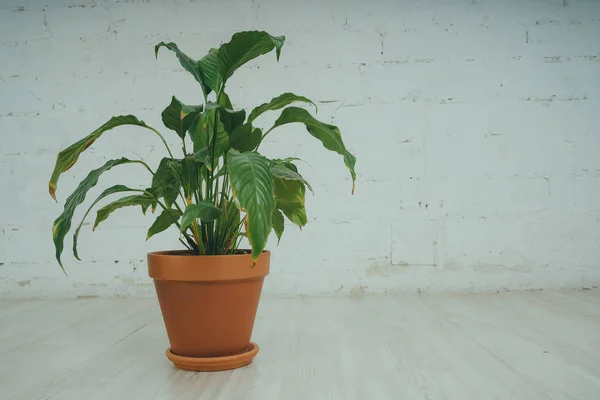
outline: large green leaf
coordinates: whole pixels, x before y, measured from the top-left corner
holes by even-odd
[[[52,229],[52,234],[56,252],[56,258],[60,266],[64,269],[61,259],[61,254],[64,247],[64,238],[71,227],[72,219],[76,207],[84,201],[88,191],[96,185],[101,174],[115,166],[130,163],[142,163],[138,160],[130,160],[125,158],[121,158],[107,161],[102,167],[91,171],[75,190],[67,199],[64,206],[63,212],[54,222]]]
[[[255,150],[260,141],[262,137],[262,131],[258,128],[253,128],[251,123],[247,123],[237,127],[231,134],[229,138],[230,147],[239,151],[243,152]]]
[[[170,207],[175,201],[180,192],[179,192],[181,185],[181,163],[182,162],[165,157],[161,161],[152,179],[152,193],[158,198],[163,197],[167,206]]]
[[[108,196],[112,194],[130,191],[137,191],[136,189],[132,189],[126,186],[122,185],[115,185],[103,191],[96,199],[87,210],[75,231],[73,238],[73,253],[76,259],[80,260],[78,253],[77,246],[78,242],[78,238],[80,231],[87,216],[92,209],[99,201]]]
[[[349,170],[351,174],[353,186],[351,191],[354,192],[354,183],[356,179],[355,167],[356,159],[346,148],[344,144],[339,130],[336,126],[323,123],[314,118],[307,110],[296,107],[287,107],[281,114],[274,124],[265,135],[275,128],[282,125],[295,122],[303,123],[310,134],[321,141],[324,147],[343,156],[345,165]]]
[[[146,206],[146,208],[152,204],[153,200],[151,197],[141,194],[143,195],[132,195],[123,197],[117,200],[112,202],[101,208],[97,211],[97,215],[92,229],[95,230],[101,222],[105,221],[115,210],[125,207],[134,206],[142,206],[142,212]]]
[[[246,31],[234,34],[229,42],[222,45],[218,51],[218,57],[220,69],[220,74],[224,83],[240,66],[259,56],[267,53],[275,48],[278,61],[285,38],[284,36],[274,37],[263,31]]]
[[[252,122],[260,115],[267,111],[276,110],[280,109],[294,102],[303,102],[312,104],[315,108],[315,111],[318,112],[316,104],[309,99],[305,97],[296,95],[292,93],[286,93],[274,98],[268,103],[264,103],[254,108],[250,114],[248,118],[248,122]]]
[[[200,73],[204,84],[214,91],[215,93],[219,92],[220,88],[222,84],[222,81],[219,69],[218,53],[217,49],[211,48],[207,55],[200,60],[198,64],[200,68]]]
[[[230,134],[232,133],[234,129],[244,123],[246,113],[244,109],[235,111],[222,107],[218,107],[220,121],[221,121],[226,132]]]
[[[172,224],[176,224],[181,214],[178,210],[174,209],[165,209],[157,218],[148,231],[146,239],[147,240],[154,235],[163,231],[169,228]]]
[[[271,172],[274,177],[280,178],[286,180],[293,180],[300,181],[306,185],[312,193],[312,188],[308,182],[299,174],[297,169],[295,165],[290,162],[288,162],[281,160],[271,160]]]
[[[182,232],[183,231],[198,219],[205,221],[213,221],[221,215],[223,211],[215,206],[210,200],[204,200],[196,204],[189,204],[184,211],[180,228]]]
[[[174,52],[180,63],[183,68],[187,71],[193,75],[197,82],[199,82],[205,95],[208,95],[211,90],[210,86],[204,81],[204,79],[199,62],[186,55],[185,53],[181,52],[177,45],[172,42],[169,43],[161,42],[155,46],[155,57],[158,57],[158,52],[161,47],[165,47],[170,50]]]
[[[143,121],[139,120],[133,115],[126,115],[113,117],[97,129],[90,134],[59,153],[57,159],[52,175],[49,182],[49,192],[53,199],[56,200],[55,194],[59,178],[61,174],[69,169],[77,162],[79,155],[95,142],[103,133],[116,127],[123,125],[135,125],[144,127],[150,129]]]
[[[184,140],[186,132],[191,125],[193,121],[199,114],[202,110],[202,105],[186,105],[182,103],[173,95],[170,105],[161,113],[162,121],[166,127],[174,131]]]
[[[268,159],[256,152],[241,153],[232,149],[227,156],[227,166],[236,204],[239,209],[246,212],[245,222],[247,236],[252,248],[252,257],[254,261],[259,257],[266,244],[268,236],[272,228],[272,213],[275,205],[273,179],[270,173],[270,164]]]
[[[305,187],[302,182],[293,180],[286,180],[279,178],[274,178],[274,194],[276,201],[276,207],[282,211],[288,218],[293,223],[301,227],[307,224],[307,220],[305,205]]]
[[[279,209],[275,208],[273,211],[272,220],[272,225],[278,239],[278,244],[284,231],[284,219],[283,215]]]

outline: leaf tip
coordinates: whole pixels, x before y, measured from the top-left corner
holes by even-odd
[[[59,257],[57,260],[58,261],[60,268],[61,266],[62,272],[66,275],[64,276],[68,277],[68,274],[67,274],[65,269]]]
[[[55,202],[57,202],[57,199],[55,194],[56,190],[56,186],[54,184],[50,183],[49,186],[49,192],[50,196],[54,199]]]
[[[353,181],[351,194],[354,195],[355,189],[355,184]]]

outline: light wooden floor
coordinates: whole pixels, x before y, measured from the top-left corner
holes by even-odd
[[[114,400],[191,399],[358,399],[374,400],[393,399],[600,399],[600,290],[583,291],[508,293],[477,295],[421,295],[395,297],[262,299],[253,338],[262,348],[252,365],[238,370],[215,373],[192,373],[174,369],[163,354],[168,343],[156,300],[108,300],[90,299],[71,301],[5,301],[0,303],[0,399]]]

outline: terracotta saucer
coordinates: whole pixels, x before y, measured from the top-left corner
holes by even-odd
[[[167,349],[166,354],[167,358],[178,368],[185,370],[202,372],[228,370],[238,368],[249,364],[259,351],[259,347],[255,342],[250,342],[248,348],[244,353],[221,357],[208,357],[204,358],[194,357],[188,357],[177,355],[171,352],[171,348]]]

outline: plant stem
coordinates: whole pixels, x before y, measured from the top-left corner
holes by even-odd
[[[166,141],[162,135],[155,129],[154,128],[147,125],[145,125],[147,128],[155,132],[161,139],[167,150],[169,154],[172,159],[174,158],[172,153]]]
[[[142,192],[150,197],[154,200],[166,211],[170,211],[158,198],[151,193],[145,190],[135,190],[141,192]],[[193,243],[195,244],[193,240],[187,235],[187,233],[181,231],[181,226],[179,223],[178,219],[174,217],[171,213],[168,214],[171,215],[171,216],[175,224],[186,239],[189,243]],[[178,206],[178,208],[181,213],[181,208],[180,210]],[[177,206],[175,202],[174,204]]]

